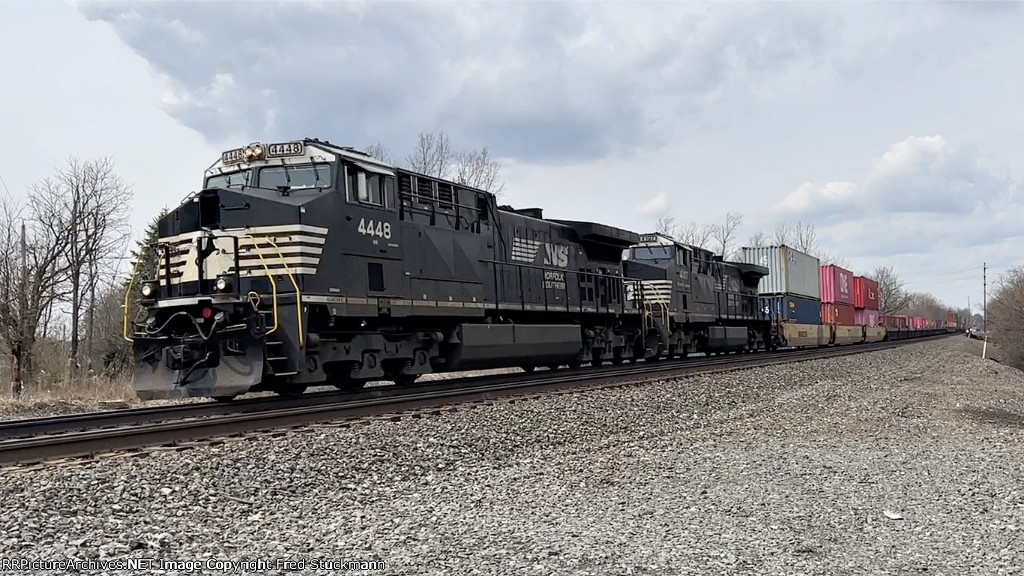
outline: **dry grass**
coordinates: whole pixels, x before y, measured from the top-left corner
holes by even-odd
[[[958,338],[961,342],[960,346],[962,350],[971,354],[981,357],[984,349],[986,359],[999,363],[1007,363],[1006,357],[1000,347],[991,341],[989,341],[986,348],[984,342],[981,340],[964,338]]]
[[[9,385],[5,383],[0,390],[0,420],[76,413],[110,409],[210,401],[205,398],[186,398],[143,402],[136,396],[131,377],[116,378],[92,377],[73,381],[66,379],[56,382],[42,382],[26,385],[21,395],[17,398],[11,395]],[[423,375],[418,381],[424,382],[473,376],[521,372],[519,368],[484,370]],[[273,396],[273,392],[247,393],[246,398],[261,396]],[[370,382],[368,386],[392,385],[390,381]],[[335,390],[331,386],[312,387],[310,392],[321,390]]]
[[[0,395],[0,418],[61,414],[122,407],[137,406],[142,403],[136,395],[130,378],[116,378],[95,377],[86,379],[70,380],[53,383],[26,383],[21,395],[16,398],[11,394],[9,384],[5,384]]]

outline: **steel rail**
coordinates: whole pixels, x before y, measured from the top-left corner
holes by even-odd
[[[92,412],[0,421],[0,440],[89,429],[109,427],[252,412],[273,408],[291,408],[345,400],[367,399],[393,395],[412,388],[418,391],[439,391],[487,383],[510,382],[538,378],[536,373],[511,373],[464,377],[416,383],[408,387],[385,386],[365,388],[352,391],[321,391],[294,397],[276,396],[242,399],[227,403],[210,401]],[[641,374],[642,370],[697,366],[701,362],[735,362],[736,355],[710,360],[714,357],[692,357],[688,359],[649,361],[631,364],[629,368],[615,365],[541,372],[546,376],[557,373],[562,374],[614,375],[626,369]],[[770,354],[796,355],[822,350],[821,348],[806,349],[785,349]],[[880,343],[854,345],[859,349],[884,342]],[[757,357],[764,357],[762,351]]]
[[[556,390],[590,389],[642,382],[665,376],[676,377],[753,368],[850,355],[893,348],[916,341],[945,337],[941,335],[897,342],[884,342],[848,347],[817,348],[770,355],[741,355],[682,363],[652,362],[600,372],[573,373],[556,371],[530,379],[499,382],[485,381],[471,387],[454,387],[451,380],[432,390],[416,387],[396,389],[389,393],[371,397],[306,406],[282,407],[247,413],[221,415],[195,420],[161,422],[56,435],[49,435],[0,441],[0,464],[30,463],[48,459],[86,456],[98,453],[199,440],[276,428],[293,427],[338,419],[362,417],[384,413],[490,400],[503,396],[540,393]]]

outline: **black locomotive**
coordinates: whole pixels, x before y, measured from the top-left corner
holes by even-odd
[[[769,272],[761,266],[724,262],[711,252],[597,223],[544,219],[540,210],[498,206],[493,194],[384,164],[356,150],[313,139],[278,144],[255,144],[227,152],[206,172],[204,186],[160,221],[156,277],[141,282],[141,313],[126,323],[126,337],[133,341],[136,357],[135,385],[141,399],[204,395],[225,400],[249,391],[268,390],[297,395],[311,385],[329,384],[348,389],[376,379],[408,384],[424,373],[505,367],[557,367],[687,355],[690,351],[718,353],[770,348],[772,326],[758,304],[758,280]]]

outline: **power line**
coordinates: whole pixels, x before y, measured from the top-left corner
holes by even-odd
[[[939,276],[958,275],[970,272],[974,272],[978,271],[979,267],[974,266],[964,269],[955,271],[937,272],[930,275],[935,276]]]
[[[942,281],[949,282],[964,280],[971,278],[975,278],[979,268],[973,268],[973,269],[943,274],[936,274],[925,278],[910,280],[904,282],[904,286],[915,286],[924,284],[933,285],[937,284],[934,277],[947,277]]]

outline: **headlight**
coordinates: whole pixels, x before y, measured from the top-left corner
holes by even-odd
[[[143,285],[141,289],[141,293],[143,297],[148,298],[154,296],[156,291],[154,285],[148,283]]]
[[[215,285],[216,290],[220,292],[225,292],[229,290],[230,284],[226,278],[221,277],[216,280]]]

